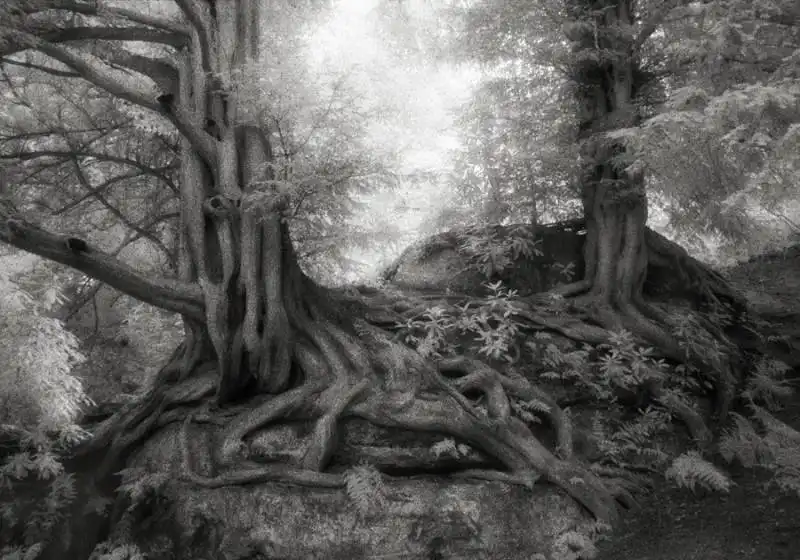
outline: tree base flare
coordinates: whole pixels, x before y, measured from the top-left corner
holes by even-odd
[[[293,328],[289,346],[291,375],[284,390],[273,394],[258,394],[220,407],[216,400],[218,370],[214,362],[197,363],[191,372],[181,372],[188,346],[177,353],[157,377],[148,397],[130,406],[99,427],[85,453],[109,448],[101,470],[106,476],[123,468],[147,440],[166,430],[174,434],[179,467],[178,478],[190,486],[222,492],[245,485],[269,483],[349,492],[351,471],[333,458],[344,445],[350,451],[342,426],[355,419],[381,429],[402,431],[425,443],[420,449],[436,449],[435,438],[452,440],[453,460],[430,459],[426,469],[407,468],[400,474],[378,460],[384,481],[397,481],[438,472],[453,480],[471,479],[531,488],[538,478],[559,487],[599,523],[613,525],[622,507],[635,506],[635,493],[644,487],[630,473],[587,462],[576,444],[578,433],[561,397],[552,393],[553,384],[537,382],[537,375],[519,375],[523,362],[499,364],[469,354],[429,359],[398,341],[398,322],[407,321],[438,305],[461,311],[469,307],[469,298],[385,296],[377,306],[374,291],[334,297],[346,311],[337,313],[304,302],[289,311]],[[540,299],[515,300],[511,313],[521,332],[537,333],[573,342],[590,343],[594,352],[602,352],[614,339],[620,321],[598,313],[589,305],[539,304]],[[641,387],[650,401],[660,403],[671,415],[685,423],[692,437],[704,447],[712,438],[702,416],[690,405],[673,397],[663,371],[641,369]],[[255,450],[255,442],[265,434],[301,433],[283,458],[265,460]],[[518,403],[535,403],[543,426],[519,415]],[[341,318],[360,315],[374,321],[355,319],[350,325]],[[531,360],[530,349],[517,350],[517,358],[522,351]],[[388,312],[395,320],[394,325],[385,319]],[[304,315],[294,315],[302,306]]]

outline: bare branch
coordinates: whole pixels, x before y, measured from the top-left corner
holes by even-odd
[[[188,318],[201,323],[205,321],[203,292],[197,285],[164,278],[148,278],[124,263],[97,249],[87,246],[85,251],[70,249],[67,244],[68,238],[47,232],[23,220],[5,215],[0,218],[0,240],[21,249],[76,269],[135,298],[160,308],[179,313]]]
[[[76,73],[76,72],[60,70],[28,62],[19,61],[8,58],[0,58],[0,64],[6,64],[13,65],[36,70],[58,77],[69,78],[73,78],[80,77],[80,74]]]
[[[102,193],[106,185],[105,184],[95,187],[92,185],[84,172],[77,157],[73,156],[72,159],[76,172],[79,181],[89,195],[99,202],[125,226],[152,242],[161,250],[169,256],[169,249],[164,245],[163,241],[148,231],[141,228],[135,223],[130,220],[115,206],[108,201]]]
[[[176,220],[180,218],[180,212],[168,212],[155,217],[147,221],[143,221],[138,224],[139,229],[147,231],[159,224],[171,220]],[[126,247],[144,237],[138,233],[133,233],[125,238],[121,244],[112,252],[112,256],[118,256]],[[171,271],[177,270],[177,255],[172,251],[166,251],[166,257]]]
[[[99,185],[93,188],[83,196],[57,209],[52,211],[53,215],[60,215],[70,211],[89,199],[97,199],[97,197],[106,191],[112,186],[120,182],[142,176],[144,174],[138,171],[136,171],[118,175],[104,181]]]
[[[60,10],[92,16],[110,16],[122,18],[132,22],[162,30],[185,35],[188,39],[189,30],[182,24],[152,15],[146,14],[123,8],[100,5],[95,1],[85,3],[71,0],[49,0],[49,1],[23,5],[22,9],[25,13],[30,14],[51,10]]]
[[[217,166],[217,152],[214,139],[198,126],[194,124],[190,113],[184,108],[174,104],[169,109],[158,103],[157,99],[161,93],[154,88],[138,81],[134,84],[123,84],[114,74],[65,47],[29,37],[21,44],[27,44],[27,48],[34,48],[80,73],[83,78],[115,96],[146,108],[165,114],[183,136],[188,139],[192,146],[209,165],[214,170]]]
[[[156,177],[167,184],[172,191],[177,192],[177,187],[172,180],[164,173],[175,166],[171,166],[160,168],[155,168],[148,166],[141,162],[135,160],[113,155],[78,149],[76,150],[51,150],[29,151],[21,153],[5,154],[0,154],[0,160],[8,159],[17,160],[30,160],[50,157],[67,159],[73,156],[90,158],[133,167],[145,173]]]

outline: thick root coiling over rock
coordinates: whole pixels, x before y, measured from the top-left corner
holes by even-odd
[[[190,483],[209,488],[263,482],[280,482],[320,488],[342,488],[346,482],[343,474],[325,472],[340,442],[340,425],[344,418],[357,417],[380,427],[447,435],[472,446],[476,451],[503,466],[499,469],[462,470],[457,476],[501,481],[529,486],[539,477],[560,487],[598,519],[609,524],[617,518],[619,505],[629,506],[635,503],[624,477],[602,478],[574,455],[571,419],[548,392],[522,376],[509,374],[471,357],[447,357],[435,363],[397,341],[385,314],[364,313],[365,318],[378,317],[374,324],[358,319],[349,323],[330,311],[331,306],[300,298],[295,290],[286,289],[284,301],[289,330],[286,336],[290,364],[281,368],[293,372],[283,390],[219,409],[212,401],[219,374],[215,366],[202,364],[189,376],[174,376],[180,368],[170,364],[159,377],[149,398],[123,412],[99,430],[94,446],[113,443],[117,459],[164,423],[183,420],[182,475]],[[588,310],[556,313],[521,302],[514,307],[514,317],[532,330],[544,330],[596,345],[609,342],[612,332]],[[252,434],[298,420],[314,422],[306,447],[294,462],[264,464],[249,458],[245,443]],[[700,415],[690,406],[672,398],[657,383],[647,387],[653,397],[684,422],[697,441],[706,446],[711,435]],[[538,408],[555,434],[555,446],[551,451],[512,410],[512,400],[538,403]],[[196,423],[215,423],[209,469],[195,470],[190,444]],[[390,315],[406,318],[420,308],[419,304],[395,305],[386,305]],[[477,393],[485,404],[485,411],[471,399]]]
[[[212,476],[204,476],[194,472],[187,442],[191,436],[191,419],[187,417],[183,429],[183,475],[186,480],[204,487],[213,487],[271,481],[330,488],[344,485],[342,475],[323,472],[338,443],[338,423],[344,417],[357,417],[382,427],[449,435],[467,443],[503,464],[505,471],[477,470],[462,471],[458,476],[502,481],[530,486],[539,476],[561,487],[599,519],[610,524],[617,518],[617,501],[628,504],[633,500],[624,488],[608,486],[587,468],[565,459],[571,456],[571,440],[563,412],[552,398],[523,379],[511,379],[477,360],[457,359],[443,361],[439,368],[450,375],[446,379],[414,351],[391,341],[378,329],[361,324],[359,338],[339,332],[338,341],[353,344],[360,340],[362,357],[371,356],[371,375],[355,382],[348,376],[308,376],[304,383],[281,394],[272,396],[258,407],[241,412],[223,427]],[[259,464],[242,455],[243,441],[251,433],[285,421],[311,418],[316,422],[305,452],[297,465]],[[509,395],[516,398],[537,399],[549,408],[548,417],[557,433],[560,459],[538,441],[525,424],[510,414]],[[321,353],[306,345],[298,345],[293,352],[298,364],[326,366]],[[484,392],[490,403],[488,416],[476,408],[461,392],[477,390]],[[349,353],[341,352],[340,360]]]

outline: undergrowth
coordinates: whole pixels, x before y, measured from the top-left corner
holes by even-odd
[[[730,421],[717,445],[708,450],[684,445],[682,451],[667,443],[674,442],[680,424],[664,403],[677,401],[697,411],[697,397],[713,388],[714,371],[701,371],[683,364],[671,365],[655,357],[653,348],[640,346],[632,334],[623,330],[612,334],[607,344],[597,346],[565,344],[563,339],[542,331],[531,333],[515,318],[515,292],[497,283],[486,283],[487,296],[462,306],[434,306],[397,327],[404,340],[429,358],[440,359],[467,351],[499,363],[507,375],[519,375],[520,364],[529,364],[529,381],[545,386],[573,386],[595,410],[587,434],[596,452],[591,458],[593,471],[606,476],[635,473],[657,474],[681,488],[728,492],[734,481],[715,461],[734,462],[773,473],[769,483],[800,496],[800,433],[772,415],[793,392],[785,377],[787,365],[765,357],[755,363],[740,394],[743,412],[730,414]],[[686,311],[671,315],[672,330],[687,355],[702,353],[714,367],[723,368],[726,358],[724,346],[703,326],[706,321],[721,327],[733,320],[729,312],[723,308],[704,315]],[[512,413],[528,425],[540,423],[548,405],[536,401],[522,402],[512,398]],[[653,383],[660,387],[659,399],[646,399],[633,408],[621,402],[621,396],[644,395]],[[433,451],[458,457],[466,454],[452,439],[446,439],[434,445]],[[550,303],[557,311],[565,306],[557,297]],[[458,346],[467,337],[468,349]]]
[[[490,278],[497,273],[507,269],[521,258],[529,259],[542,256],[541,239],[536,239],[533,230],[527,225],[514,225],[502,234],[496,228],[481,226],[473,226],[466,229],[464,238],[458,246],[458,252],[467,258],[469,266],[481,272],[486,278]]]
[[[64,469],[61,459],[65,451],[86,438],[88,434],[75,423],[83,406],[91,403],[79,380],[71,374],[72,367],[83,360],[77,339],[50,312],[63,301],[57,289],[51,286],[45,288],[25,277],[11,277],[0,271],[0,334],[0,472],[0,560],[34,559],[52,535],[75,497],[74,479]]]
[[[613,332],[606,345],[578,345],[547,332],[533,331],[517,319],[516,292],[497,282],[486,284],[487,296],[458,306],[436,304],[395,327],[402,339],[424,356],[436,360],[469,352],[496,364],[509,376],[525,374],[531,382],[544,387],[569,387],[589,409],[588,422],[578,423],[581,410],[565,408],[565,420],[570,430],[583,430],[592,452],[585,457],[597,474],[644,485],[656,474],[681,487],[727,492],[734,482],[714,461],[718,459],[771,472],[769,484],[800,495],[800,433],[773,416],[793,391],[785,379],[786,365],[766,358],[756,364],[739,396],[744,406],[732,414],[716,448],[701,450],[690,445],[678,450],[671,444],[680,425],[664,402],[671,400],[696,409],[696,395],[712,388],[713,372],[698,371],[687,365],[671,365],[655,357],[654,349],[640,345],[629,331]],[[65,473],[58,458],[61,451],[86,436],[67,421],[59,431],[14,427],[22,435],[20,449],[0,464],[0,485],[11,489],[13,482],[33,477],[48,481],[48,491],[36,508],[24,512],[7,499],[0,508],[0,541],[16,543],[0,550],[0,560],[34,560],[75,495],[73,479]],[[539,255],[538,242],[518,232],[501,243],[487,235],[468,236],[460,249],[488,278],[522,256]],[[690,311],[672,315],[673,332],[688,356],[701,352],[712,365],[722,368],[726,355],[721,343],[703,326],[705,321],[722,326],[732,319],[725,309],[704,317]],[[359,464],[345,472],[345,492],[358,512],[365,514],[386,504],[384,476],[372,465]],[[130,470],[124,471],[120,493],[129,505],[125,513],[132,517],[138,508],[164,500],[170,481],[167,476]],[[559,559],[593,558],[595,542],[608,528],[593,527],[563,532],[556,540],[554,552]],[[123,530],[111,541],[99,544],[92,560],[138,560],[146,557]],[[511,399],[511,411],[518,419],[532,427],[540,423],[550,410],[544,401]],[[470,447],[447,437],[431,446],[432,454],[462,458],[472,452]],[[556,296],[545,304],[553,314],[566,313],[567,302]],[[648,387],[656,385],[661,389],[657,399],[647,399]],[[98,511],[107,510],[109,503],[96,504]],[[572,269],[565,267],[563,276],[568,280]],[[74,399],[81,393],[66,393]],[[632,395],[637,405],[629,406]],[[474,403],[480,411],[484,403]]]

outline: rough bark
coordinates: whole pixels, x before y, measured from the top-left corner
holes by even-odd
[[[620,32],[635,25],[634,3],[628,0],[618,2],[604,1],[594,2],[590,12],[583,2],[571,4],[571,16],[591,24],[571,34],[576,60],[571,69],[579,111],[579,134],[584,162],[581,189],[587,233],[584,251],[584,276],[578,282],[559,288],[556,293],[574,298],[575,304],[585,308],[592,320],[606,329],[614,331],[625,329],[658,348],[663,355],[676,361],[693,361],[699,368],[717,372],[718,393],[723,396],[719,405],[721,417],[727,412],[739,371],[735,363],[710,364],[700,355],[687,356],[671,332],[666,314],[645,301],[643,290],[650,255],[645,240],[647,216],[647,198],[642,170],[627,158],[624,142],[607,133],[638,125],[641,119],[637,96],[643,85],[638,49],[640,45],[633,35]],[[677,262],[676,275],[684,275],[683,264],[693,264],[688,260]],[[713,292],[710,286],[696,286],[696,292],[704,295]],[[695,275],[702,280],[709,274]],[[589,51],[597,56],[585,56]]]

